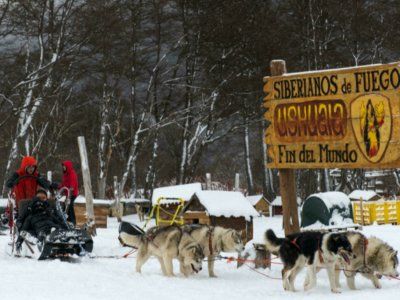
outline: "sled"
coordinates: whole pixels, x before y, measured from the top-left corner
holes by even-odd
[[[69,229],[55,229],[48,235],[40,239],[31,232],[19,232],[14,221],[10,228],[10,234],[11,240],[6,247],[6,253],[12,256],[34,258],[40,260],[51,258],[61,258],[70,257],[74,255],[83,256],[93,251],[93,241],[91,237],[85,230],[75,229],[73,225],[67,222],[67,216],[65,212],[68,208],[69,202],[67,203],[69,190],[67,193],[65,209],[64,211],[60,204],[60,200],[66,196],[62,196],[63,188],[56,193],[55,198],[47,200],[52,208],[55,209],[62,218],[64,225]],[[11,196],[10,203],[13,204],[12,217],[15,221],[19,214],[24,214],[32,200],[20,200],[18,209],[14,209],[15,203]],[[16,251],[16,241],[21,235],[23,242],[20,251]]]
[[[152,219],[155,213],[156,224],[157,226],[176,225],[184,225],[184,220],[181,215],[185,204],[185,201],[181,198],[173,198],[159,197],[157,201],[156,205],[154,205],[148,218],[144,226],[144,228],[147,226],[148,222]],[[176,207],[174,212],[168,211],[162,206],[171,202],[177,203]]]

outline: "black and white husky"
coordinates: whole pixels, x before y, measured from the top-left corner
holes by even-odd
[[[266,248],[271,252],[279,255],[284,265],[282,273],[283,286],[285,290],[295,291],[294,282],[297,275],[304,267],[307,267],[307,279],[304,286],[304,290],[309,290],[316,285],[316,278],[317,268],[322,266],[327,269],[329,279],[332,292],[336,293],[340,292],[335,281],[335,266],[338,258],[342,257],[345,261],[350,262],[349,258],[352,254],[352,250],[351,245],[346,235],[339,233],[303,232],[290,235],[285,238],[278,238],[272,230],[267,230],[265,235],[266,243]]]

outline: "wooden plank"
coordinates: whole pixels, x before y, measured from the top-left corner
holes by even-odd
[[[376,169],[400,167],[400,151],[398,151],[400,140],[400,63],[396,63],[312,72],[274,75],[266,79],[264,90],[267,94],[265,98],[265,106],[268,110],[264,117],[271,122],[266,134],[266,142],[268,146],[268,155],[272,160],[268,165],[272,168],[372,168]]]

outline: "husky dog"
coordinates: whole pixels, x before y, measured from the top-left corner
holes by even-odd
[[[119,239],[124,244],[138,249],[136,261],[136,271],[141,273],[141,268],[151,255],[158,258],[162,271],[165,276],[174,276],[173,269],[173,259],[178,258],[180,265],[180,272],[187,276],[194,272],[197,273],[202,269],[202,261],[204,258],[202,247],[187,233],[177,226],[171,225],[172,226],[150,228],[146,233],[131,234],[126,230],[120,230]]]
[[[275,234],[271,229],[266,232],[266,248],[273,253],[278,253],[284,265],[282,273],[283,286],[285,290],[295,291],[294,282],[297,274],[307,265],[308,277],[303,289],[309,290],[316,285],[316,278],[317,266],[322,265],[327,269],[332,293],[336,293],[340,292],[335,281],[335,265],[340,255],[347,263],[352,252],[350,242],[344,234],[336,233],[308,232],[303,232],[290,235],[285,238],[277,238]]]
[[[137,204],[135,204],[135,208],[138,216],[139,217],[139,221],[142,222],[144,221],[144,214],[143,207],[141,205]]]
[[[373,237],[367,239],[364,235],[358,232],[346,232],[345,234],[350,242],[352,247],[353,253],[354,254],[348,265],[341,259],[338,260],[338,267],[336,273],[336,284],[339,285],[339,279],[340,269],[343,269],[346,277],[348,287],[351,289],[356,289],[355,284],[355,277],[358,271],[363,276],[371,280],[373,284],[376,288],[381,288],[381,285],[379,281],[378,276],[384,275],[398,277],[399,275],[397,269],[399,262],[397,256],[397,251],[381,240],[377,238]]]
[[[208,262],[208,272],[210,277],[216,277],[214,270],[214,263],[215,257],[219,255],[221,251],[222,252],[243,252],[244,247],[240,233],[233,229],[227,229],[219,226],[215,226],[201,225],[196,224],[194,225],[188,225],[184,226],[184,231],[191,235],[192,238],[201,245],[204,254],[207,258]]]

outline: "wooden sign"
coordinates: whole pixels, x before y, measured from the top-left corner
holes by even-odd
[[[264,104],[267,109],[265,117],[271,124],[268,129],[265,138],[268,145],[268,154],[272,161],[268,167],[276,168],[400,168],[400,67],[398,62],[384,65],[377,65],[312,72],[285,74],[281,76],[265,77],[264,91],[267,95]]]

